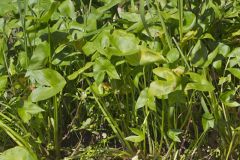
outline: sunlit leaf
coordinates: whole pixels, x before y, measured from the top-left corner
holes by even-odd
[[[24,101],[23,107],[18,108],[18,113],[21,118],[25,123],[29,122],[29,121],[33,115],[37,114],[44,111],[43,109],[38,106],[38,105],[33,103],[29,101]]]
[[[196,23],[196,18],[195,14],[189,11],[185,11],[184,14],[184,19],[183,32],[187,32],[193,28]]]
[[[95,81],[99,84],[103,81],[105,73],[107,73],[108,74],[110,78],[115,79],[120,79],[120,78],[115,68],[108,59],[102,58],[104,57],[100,57],[96,59],[94,64],[93,67],[94,77]]]
[[[164,98],[161,96],[165,96],[174,91],[176,91],[175,90],[177,86],[178,77],[176,76],[174,72],[167,68],[158,67],[160,68],[155,68],[153,71],[153,73],[157,75],[161,79],[152,82],[150,85],[149,92],[153,95],[159,98]]]
[[[238,68],[228,68],[227,70],[234,76],[238,78],[239,80],[240,78],[240,69]]]
[[[94,63],[93,62],[90,62],[86,63],[86,65],[73,73],[70,75],[68,77],[69,80],[73,80],[73,79],[77,78],[78,75],[82,73],[86,70],[93,66]]]
[[[210,128],[213,128],[214,126],[214,121],[215,123],[214,116],[210,113],[204,113],[202,117],[202,124],[204,131],[206,131]]]
[[[140,41],[139,40],[134,34],[126,32],[127,31],[121,30],[115,30],[112,35],[110,39],[112,46],[118,49],[121,53],[120,55],[116,54],[117,53],[112,53],[113,55],[120,56],[124,56],[133,54],[138,52],[139,51],[139,47],[138,45]]]
[[[42,42],[44,43],[39,44],[35,49],[33,52],[33,54],[30,59],[28,69],[39,69],[44,68],[48,61],[50,54],[50,47],[48,43],[46,42]],[[24,61],[23,64],[25,64],[27,60],[26,59],[22,60]],[[25,58],[26,58],[25,56],[27,55],[22,55],[24,59]]]
[[[35,81],[36,81],[37,88],[33,89],[32,93],[30,94],[29,99],[33,102],[35,102],[47,99],[53,96],[62,91],[66,83],[65,79],[56,71],[51,69],[43,69],[41,70],[31,70],[26,73],[26,76],[31,77],[29,78]]]
[[[69,0],[64,0],[60,5],[58,8],[61,14],[64,16],[68,17],[72,19],[75,19],[76,17],[75,9],[73,1]]]
[[[28,150],[23,147],[17,146],[18,147],[11,148],[5,151],[1,154],[0,155],[0,160],[37,160],[36,156],[31,154]]]
[[[195,73],[192,72],[191,74],[189,71],[188,75],[189,74],[191,78],[194,83],[188,83],[185,89],[186,90],[195,89],[193,90],[206,91],[213,91],[215,89],[213,85],[203,76],[199,74]]]
[[[2,75],[4,76],[0,76],[0,92],[4,91],[7,86],[8,78],[8,76],[6,75]]]
[[[168,130],[167,134],[169,138],[175,142],[181,142],[180,138],[178,137],[180,133],[181,135],[182,131],[177,129],[171,129],[169,130]]]
[[[126,56],[126,59],[128,63],[135,66],[139,65],[143,65],[150,64],[155,62],[162,63],[167,62],[167,61],[163,56],[161,52],[156,52],[152,50],[146,48],[142,48],[141,47],[140,52],[137,53],[129,56]]]
[[[235,100],[233,99],[235,95],[235,91],[233,90],[229,90],[231,91],[227,91],[221,94],[220,97],[220,98],[224,105],[225,104],[226,106],[233,107],[239,107],[240,105],[237,101],[233,101]]]

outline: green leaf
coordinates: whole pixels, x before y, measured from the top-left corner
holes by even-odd
[[[202,66],[206,61],[208,56],[207,51],[208,53],[206,46],[200,41],[202,40],[198,40],[194,47],[193,47],[190,59],[191,59],[192,64],[196,67],[202,67]]]
[[[22,68],[27,69],[29,63],[29,59],[27,53],[22,51],[23,52],[19,52],[18,56],[18,60]]]
[[[240,105],[238,102],[233,100],[234,97],[236,93],[236,91],[232,90],[228,91],[227,91],[221,94],[220,97],[220,98],[224,105],[228,106],[229,107],[239,107]]]
[[[7,12],[16,11],[17,11],[17,0],[1,0],[0,3],[0,16],[4,16]]]
[[[209,54],[207,59],[203,66],[203,68],[207,68],[211,63],[212,65],[212,63],[214,59],[217,55],[219,52],[219,47],[217,47],[213,50],[215,51],[213,51]]]
[[[211,113],[204,113],[202,117],[202,124],[204,131],[206,131],[210,128],[213,128],[214,126],[214,120],[215,122],[214,117]]]
[[[130,22],[140,22],[141,21],[140,14],[128,12],[120,12],[119,14],[120,18],[124,19]]]
[[[136,143],[143,141],[145,138],[144,133],[140,130],[136,128],[130,128],[130,129],[135,135],[130,136],[125,138],[125,140],[126,140]]]
[[[185,11],[184,13],[184,17],[183,32],[185,33],[189,31],[195,26],[196,22],[196,18],[195,14],[189,11]]]
[[[234,76],[239,79],[240,79],[240,69],[236,68],[228,68],[227,70]]]
[[[58,8],[61,14],[64,16],[68,17],[72,19],[75,19],[76,17],[75,9],[74,4],[71,0],[66,0],[62,2]]]
[[[29,78],[37,82],[37,88],[33,90],[29,97],[29,99],[33,102],[35,102],[48,99],[60,92],[61,92],[64,87],[66,83],[65,79],[56,71],[51,69],[44,69],[40,70],[31,70],[26,73],[26,77],[27,76],[31,77]]]
[[[145,89],[141,91],[136,103],[135,108],[135,109],[139,109],[145,106],[147,102],[148,98],[148,88],[145,88]]]
[[[167,56],[166,56],[169,62],[172,63],[178,60],[180,54],[179,53],[178,49],[176,48],[172,48],[167,54]]]
[[[103,81],[105,73],[107,73],[108,74],[110,78],[115,79],[120,79],[120,78],[115,68],[108,59],[102,58],[104,57],[100,57],[95,60],[95,64],[93,65],[93,69],[94,77],[95,81],[99,84]]]
[[[161,80],[157,80],[152,82],[150,85],[149,91],[151,95],[153,95],[159,98],[163,98],[163,96],[165,96],[172,92],[176,89],[178,81],[178,78],[173,71],[168,68],[158,67],[160,68],[155,68],[153,71],[154,74],[161,78]]]
[[[45,67],[48,61],[50,54],[50,47],[48,43],[46,42],[42,42],[44,43],[39,44],[35,49],[33,52],[33,55],[31,56],[29,64],[28,69],[40,69]],[[24,55],[23,55],[24,57],[26,56]],[[28,60],[23,60],[26,61]],[[24,63],[26,63],[25,61]]]
[[[140,142],[144,140],[144,137],[138,136],[129,136],[125,138],[125,140],[130,141],[136,143]]]
[[[188,83],[186,86],[185,90],[189,90],[192,89],[202,91],[213,91],[215,89],[211,83],[203,76],[196,73],[190,72],[186,74],[190,75],[191,78],[193,82],[196,82],[194,83]]]
[[[0,155],[0,160],[37,160],[36,155],[32,155],[28,150],[23,147],[19,146],[12,148],[5,151],[1,154]]]
[[[230,47],[229,46],[222,43],[220,43],[219,46],[219,54],[224,55],[222,56],[227,57],[227,55],[228,55],[230,51]]]
[[[142,47],[138,53],[132,55],[126,56],[126,61],[130,64],[134,66],[140,65],[144,65],[149,64],[156,62],[163,63],[168,61],[163,57],[161,52],[156,52],[152,50]]]
[[[105,3],[104,6],[100,7],[96,10],[96,14],[97,12],[99,14],[104,12],[108,10],[119,3],[123,1],[124,0],[109,0],[108,3]]]
[[[169,130],[168,130],[167,134],[169,138],[175,142],[181,142],[178,136],[178,135],[182,133],[182,131],[177,129],[171,129]]]
[[[121,30],[114,30],[114,31],[110,39],[111,45],[116,48],[120,51],[120,55],[119,53],[112,53],[113,55],[120,56],[124,56],[134,54],[138,52],[139,50],[139,45],[138,45],[140,41],[139,40],[134,34],[126,32],[127,31]]]
[[[68,77],[69,80],[75,80],[73,79],[77,78],[78,74],[79,75],[94,65],[94,63],[93,62],[89,62],[85,64],[85,66],[76,71],[70,75]]]
[[[8,75],[2,75],[4,76],[0,76],[0,92],[4,91],[7,86],[8,79]]]
[[[26,123],[28,123],[32,116],[39,113],[44,111],[43,109],[38,106],[38,105],[33,103],[29,101],[24,101],[24,103],[23,107],[19,108],[18,109],[18,113],[22,120]]]
[[[51,18],[51,17],[56,10],[59,4],[59,2],[52,2],[50,8],[49,9],[40,19],[41,22],[48,22]]]
[[[239,52],[240,54],[240,47],[237,47],[233,49],[227,56],[228,57],[240,57]]]

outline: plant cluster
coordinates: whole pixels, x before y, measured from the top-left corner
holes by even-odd
[[[1,0],[0,5],[0,151],[0,160],[75,159],[223,159],[237,159],[240,155],[240,103],[239,99],[240,59],[240,0],[99,0]]]

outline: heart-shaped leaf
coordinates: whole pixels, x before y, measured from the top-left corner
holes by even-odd
[[[37,83],[37,88],[33,90],[29,97],[29,99],[33,102],[35,102],[47,99],[53,96],[62,91],[66,83],[65,79],[56,71],[51,69],[43,69],[41,70],[31,70],[26,73],[26,76],[30,77],[30,79],[31,79]]]

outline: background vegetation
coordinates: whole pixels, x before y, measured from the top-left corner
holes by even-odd
[[[47,0],[1,0],[0,5],[0,151],[0,160],[75,159],[229,159],[238,159],[240,155],[240,112],[239,108],[240,50],[240,20],[239,16],[240,8],[240,0],[96,0],[65,0],[61,1]]]

